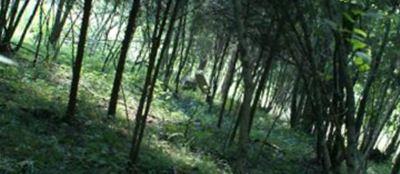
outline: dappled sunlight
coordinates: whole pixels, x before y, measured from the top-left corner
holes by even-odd
[[[320,174],[399,174],[400,168],[400,71],[399,47],[400,1],[392,0],[291,1],[207,0],[159,0],[155,1],[137,0],[1,0],[0,7],[0,173],[82,173],[179,174]]]

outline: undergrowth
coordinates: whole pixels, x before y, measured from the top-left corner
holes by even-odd
[[[100,57],[85,57],[82,80],[80,84],[77,119],[79,124],[72,126],[61,121],[64,115],[71,77],[71,55],[63,51],[53,64],[41,59],[36,67],[32,67],[33,51],[33,45],[25,45],[26,50],[21,50],[13,59],[19,61],[19,67],[0,67],[0,173],[123,173],[127,164],[135,110],[143,80],[144,67],[140,73],[126,72],[124,78],[124,95],[121,94],[116,118],[112,120],[105,118],[107,105],[113,74],[101,72]],[[140,155],[139,170],[143,173],[233,173],[234,163],[236,159],[235,142],[227,141],[231,135],[230,131],[236,119],[233,113],[227,116],[221,129],[216,128],[218,105],[210,109],[202,95],[197,91],[184,91],[178,96],[169,91],[164,90],[158,83]],[[318,173],[320,169],[314,160],[313,148],[315,143],[313,137],[290,130],[283,121],[270,130],[275,117],[260,110],[257,114],[256,129],[250,134],[253,140],[249,146],[248,166],[250,173]],[[369,173],[384,173],[389,171],[390,166],[386,164],[377,164],[369,169]],[[108,72],[114,71],[111,66]]]

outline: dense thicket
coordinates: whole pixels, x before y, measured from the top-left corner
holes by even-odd
[[[277,124],[286,125],[295,131],[304,133],[313,137],[315,165],[321,168],[323,173],[366,174],[370,161],[393,161],[392,173],[399,173],[400,159],[398,152],[400,141],[400,51],[400,1],[396,0],[279,0],[230,0],[167,0],[145,1],[136,0],[98,1],[92,4],[92,0],[1,0],[0,17],[0,53],[11,57],[23,48],[27,41],[35,45],[33,66],[40,64],[51,65],[65,48],[73,55],[72,80],[66,117],[69,124],[78,124],[80,118],[75,118],[79,83],[83,58],[96,57],[93,64],[101,73],[115,75],[108,106],[108,113],[103,117],[113,119],[117,113],[119,101],[126,100],[124,92],[123,74],[134,74],[144,79],[142,84],[135,84],[134,88],[140,89],[141,93],[135,114],[129,113],[135,120],[127,170],[131,173],[139,172],[139,153],[157,87],[161,85],[164,91],[179,99],[183,91],[199,89],[203,100],[207,103],[209,112],[214,113],[215,121],[213,129],[229,132],[224,148],[235,148],[236,158],[230,160],[237,173],[246,173],[248,168],[249,148],[254,141],[255,122],[261,118],[274,116],[273,124],[263,128],[271,130]],[[8,63],[8,58],[1,58],[0,62]],[[261,111],[268,114],[255,114]],[[213,131],[218,135],[222,131]],[[267,137],[271,131],[266,131]]]

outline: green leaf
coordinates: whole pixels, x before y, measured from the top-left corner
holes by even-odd
[[[355,57],[354,61],[355,65],[360,66],[363,64],[364,64],[364,62],[362,58],[357,56],[358,57]]]
[[[350,41],[352,45],[354,50],[358,50],[363,49],[367,47],[367,46],[368,45],[363,42],[359,40],[353,39],[350,40]]]
[[[365,72],[369,70],[370,68],[371,67],[367,64],[365,64],[360,67],[360,71]]]
[[[358,28],[356,28],[354,29],[354,33],[355,33],[365,38],[367,37],[367,33],[364,31]]]

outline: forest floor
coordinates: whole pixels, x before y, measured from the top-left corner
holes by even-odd
[[[112,69],[107,73],[101,72],[101,61],[95,60],[95,56],[85,58],[80,86],[77,118],[78,124],[72,126],[62,122],[68,97],[71,69],[71,55],[64,53],[53,63],[38,62],[36,68],[32,67],[33,52],[23,50],[13,57],[19,62],[19,67],[10,67],[0,66],[0,173],[124,173],[130,148],[134,114],[143,80],[142,73],[130,73],[128,66],[124,79],[124,93],[121,97],[117,117],[112,120],[106,118],[106,108],[113,77]],[[158,84],[153,105],[141,150],[139,170],[143,173],[233,173],[235,157],[235,145],[227,142],[234,120],[234,116],[228,116],[221,130],[215,127],[218,104],[210,110],[202,95],[195,91],[184,91],[178,97],[165,90]],[[319,166],[314,162],[313,137],[289,129],[284,121],[280,120],[272,130],[270,129],[275,117],[264,112],[260,110],[251,136],[254,141],[250,145],[247,167],[250,173],[284,174],[319,173]],[[372,173],[389,173],[390,166],[386,164],[374,164],[368,171]],[[270,130],[270,136],[265,136]]]

